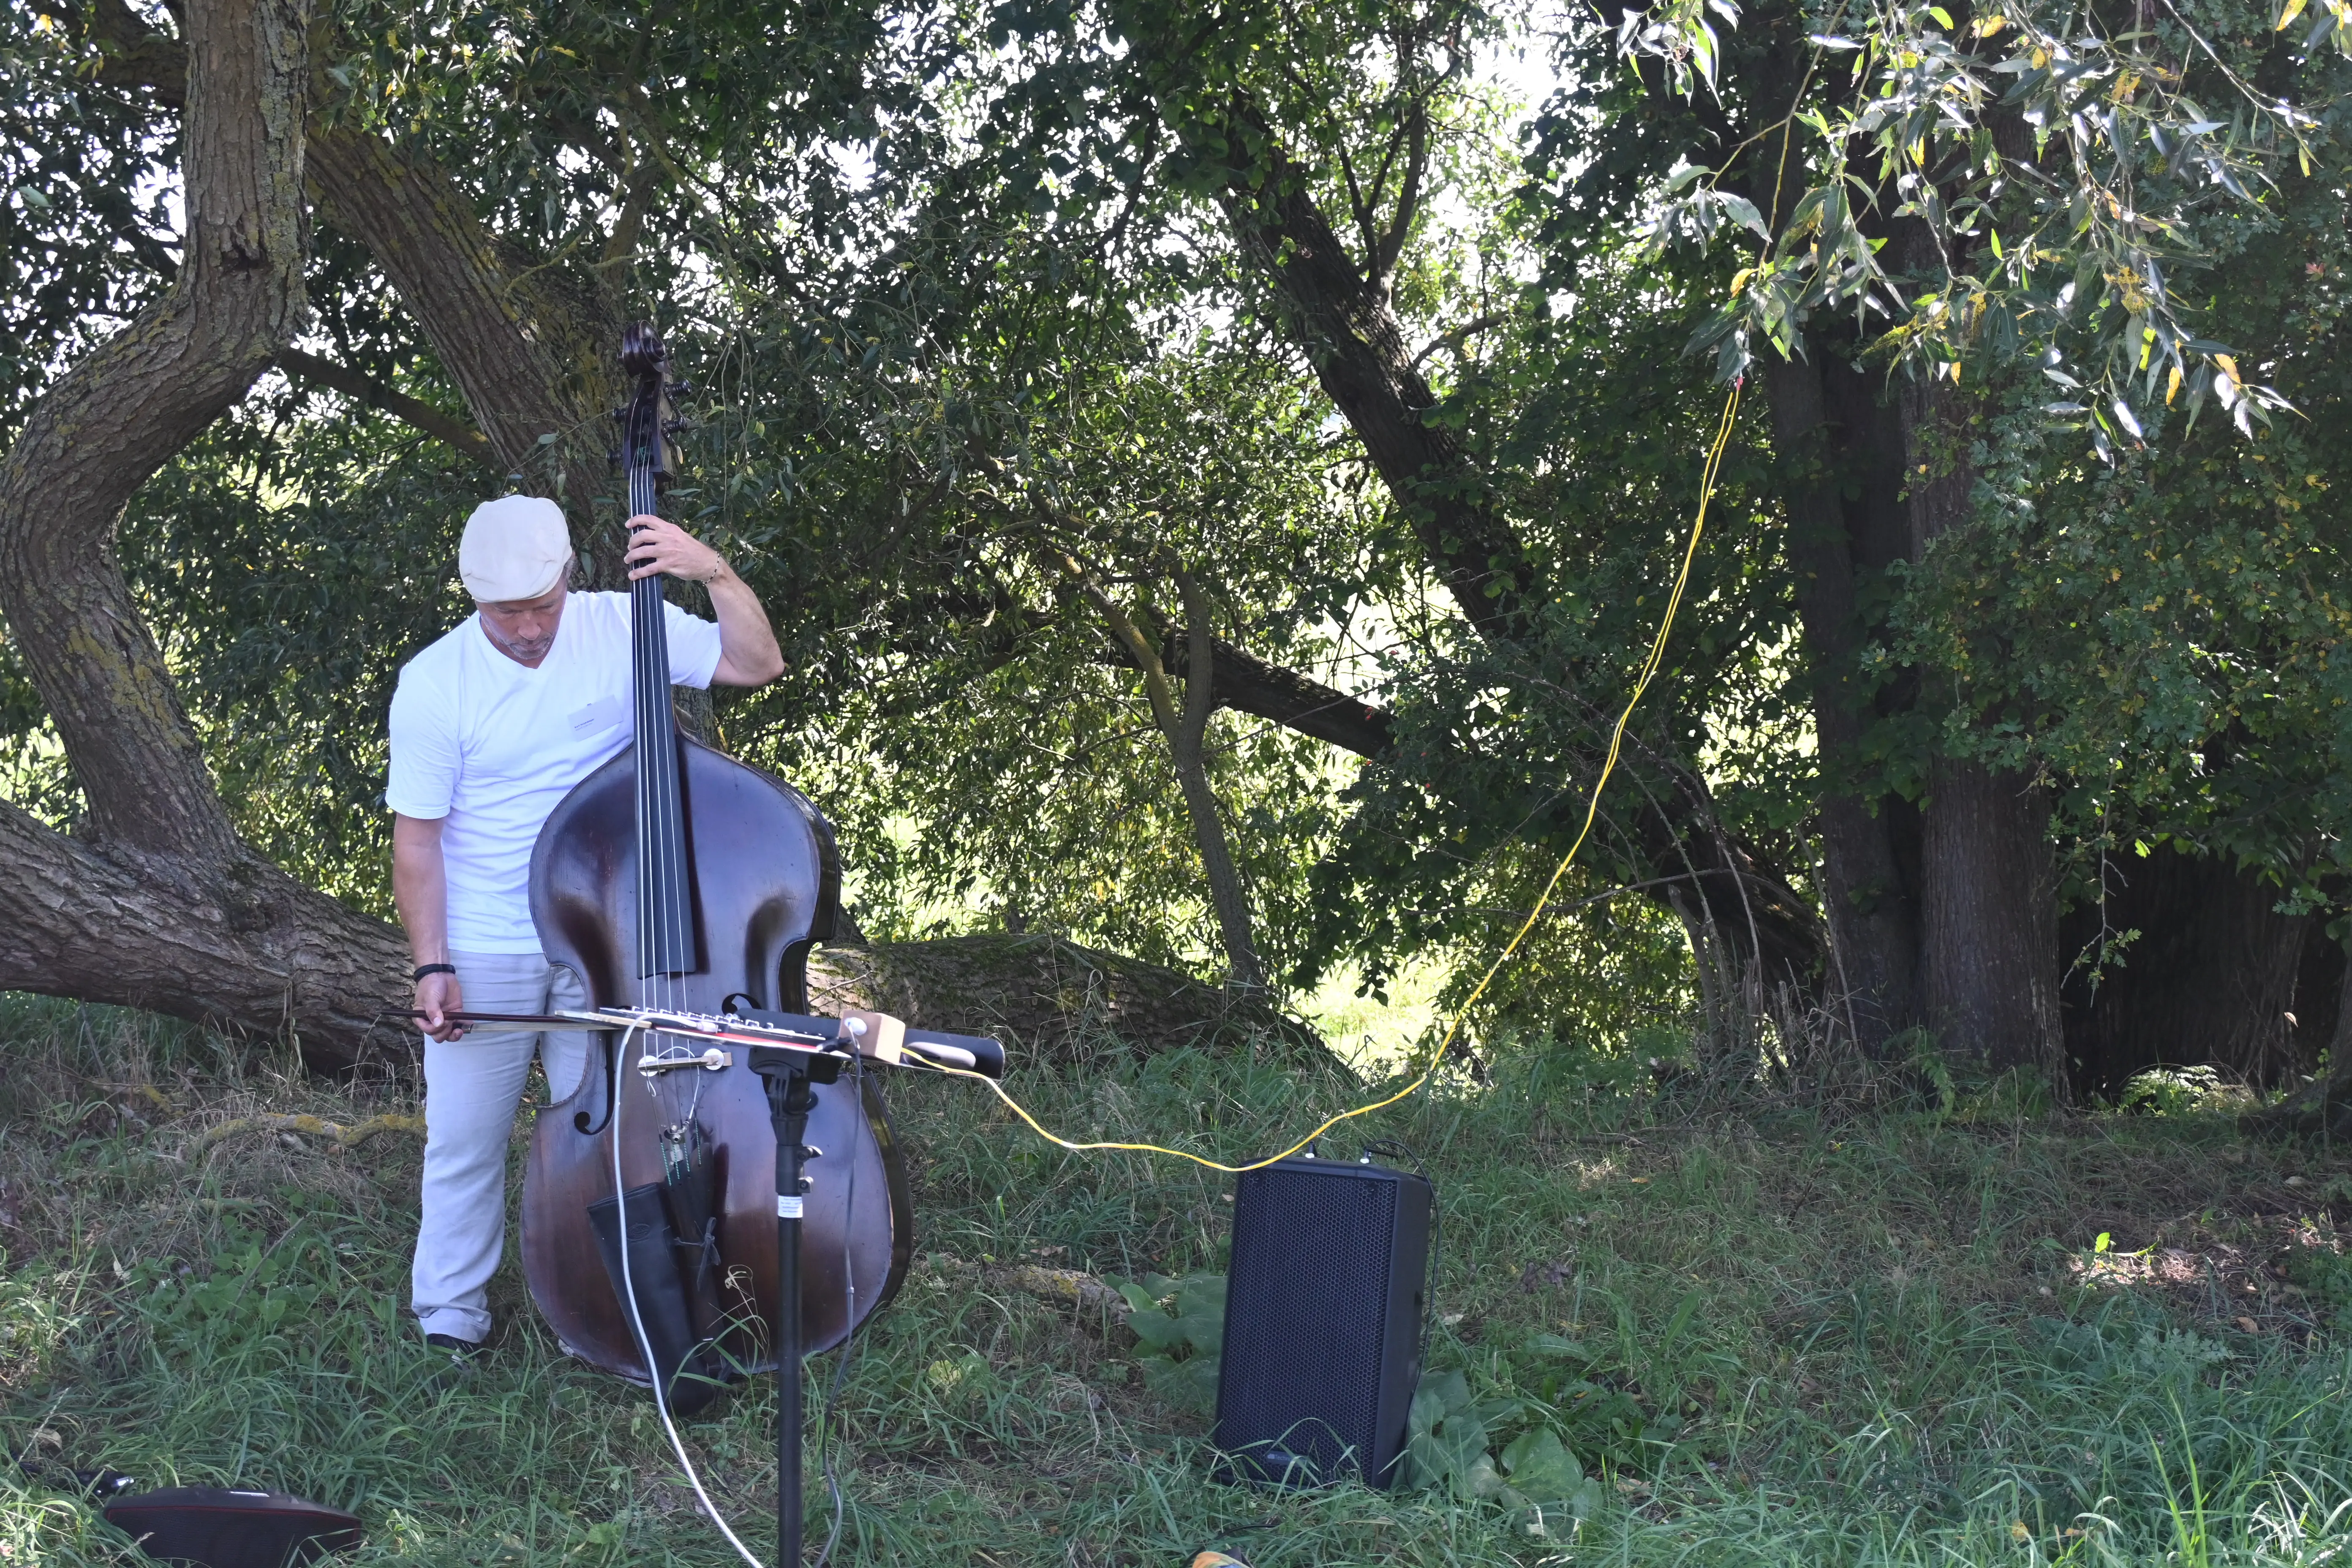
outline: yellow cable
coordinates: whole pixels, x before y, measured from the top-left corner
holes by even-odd
[[[981,1081],[1040,1137],[1071,1152],[1121,1151],[1171,1155],[1222,1173],[1239,1173],[1267,1166],[1297,1152],[1339,1123],[1383,1109],[1414,1093],[1433,1077],[1465,1017],[1535,926],[1594,826],[1601,794],[1620,757],[1622,740],[1632,714],[1660,666],[1671,629],[1687,585],[1704,529],[1708,506],[1741,399],[1742,381],[1734,380],[1703,473],[1699,502],[1675,583],[1656,635],[1630,696],[1613,728],[1604,763],[1595,782],[1581,828],[1525,921],[1466,998],[1420,1073],[1401,1089],[1384,1099],[1334,1115],[1281,1152],[1244,1165],[1229,1165],[1181,1150],[1141,1142],[1067,1141],[1047,1130],[996,1080],[971,1069],[940,1066],[937,1070]]]

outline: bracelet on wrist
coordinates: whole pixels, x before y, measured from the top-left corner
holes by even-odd
[[[418,965],[412,973],[412,983],[420,982],[428,975],[441,973],[455,975],[457,972],[453,964],[446,963],[434,963]]]

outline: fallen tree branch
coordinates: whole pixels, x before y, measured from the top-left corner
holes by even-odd
[[[236,1136],[258,1131],[289,1132],[327,1140],[343,1150],[356,1147],[384,1132],[404,1132],[423,1138],[427,1127],[422,1115],[387,1113],[346,1125],[311,1115],[270,1114],[234,1119],[205,1130],[189,1147],[186,1157],[192,1161],[202,1157],[215,1146]]]
[[[1106,1314],[1123,1327],[1133,1310],[1125,1298],[1098,1278],[1083,1270],[1031,1264],[978,1264],[946,1254],[933,1254],[929,1260],[929,1266],[943,1277],[1010,1289],[1055,1305]]]

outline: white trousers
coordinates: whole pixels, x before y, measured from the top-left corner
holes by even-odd
[[[586,1058],[587,1034],[576,1032],[495,1031],[478,1026],[455,1042],[425,1041],[426,1145],[424,1155],[420,1224],[412,1275],[412,1306],[425,1331],[478,1343],[490,1332],[488,1288],[501,1258],[506,1232],[506,1170],[514,1119],[534,1055],[540,1058],[554,1099],[563,1099],[578,1084]],[[534,1013],[586,1006],[585,988],[571,970],[553,967],[541,954],[452,952],[466,1011]]]

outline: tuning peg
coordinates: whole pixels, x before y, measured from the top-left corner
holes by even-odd
[[[616,467],[621,465],[623,458],[623,453],[618,447],[608,448],[607,456],[609,463]]]
[[[690,382],[678,381],[671,384],[669,389],[675,395],[690,395],[697,390]]]
[[[682,417],[670,419],[664,424],[663,427],[665,434],[675,436],[686,430],[688,426],[688,421]]]

